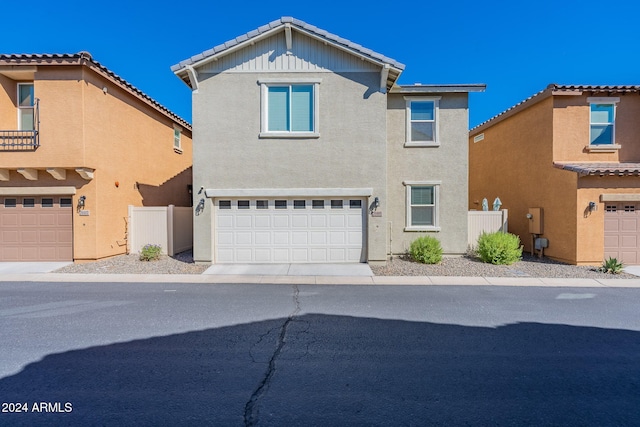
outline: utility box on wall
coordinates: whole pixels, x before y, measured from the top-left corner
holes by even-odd
[[[543,234],[543,208],[529,208],[527,217],[529,220],[529,234],[535,234],[539,235]]]

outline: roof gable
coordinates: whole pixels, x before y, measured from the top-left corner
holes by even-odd
[[[291,66],[291,61],[286,61],[284,55],[291,54],[296,58],[300,59],[312,69],[337,71],[335,63],[318,58],[317,55],[328,50],[317,48],[321,46],[336,48],[343,53],[340,68],[349,63],[348,58],[367,62],[367,67],[372,65],[381,69],[387,74],[387,88],[391,88],[405,67],[403,64],[348,40],[291,17],[281,18],[185,60],[171,67],[172,71],[188,84],[191,78],[188,74],[196,69],[214,71],[218,69],[236,69],[249,62],[251,56],[264,62],[265,56],[264,43],[268,43],[268,39],[273,37],[278,45],[283,45],[284,49],[280,46],[273,50],[274,55],[267,55],[267,66],[262,65],[263,69],[269,69],[277,67],[277,60],[281,61],[283,66]],[[243,49],[247,49],[246,58],[241,58],[227,59],[225,65],[209,65]],[[316,52],[305,51],[305,47],[314,47]]]

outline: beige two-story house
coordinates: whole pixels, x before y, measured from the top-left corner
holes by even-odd
[[[470,173],[469,208],[479,209],[483,198],[493,201],[498,196],[509,213],[509,230],[519,235],[527,251],[536,250],[531,231],[540,239],[538,247],[547,256],[573,264],[598,265],[611,256],[628,264],[640,264],[640,121],[640,86],[595,86],[551,84],[544,90],[471,130],[469,139]],[[539,220],[541,229],[530,227]]]
[[[191,125],[96,61],[86,51],[76,54],[46,55],[0,55],[0,261],[77,261],[94,260],[126,253],[128,234],[128,206],[190,205],[191,163]]]
[[[292,17],[284,17],[192,57],[171,68],[192,90],[194,138],[194,254],[196,261],[220,263],[318,263],[359,262],[384,263],[391,255],[405,253],[412,240],[427,234],[439,238],[446,253],[464,254],[467,243],[467,166],[468,92],[484,91],[484,85],[399,85],[397,81],[405,67],[402,63]]]

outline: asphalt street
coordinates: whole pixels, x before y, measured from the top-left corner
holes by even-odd
[[[134,283],[68,283],[0,282],[0,401],[0,425],[154,425],[277,426],[382,425],[537,425],[640,426],[640,288],[615,288],[472,286],[357,286]]]

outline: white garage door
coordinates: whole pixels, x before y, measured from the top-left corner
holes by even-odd
[[[365,204],[363,199],[338,198],[322,199],[282,198],[278,199],[218,199],[215,202],[216,211],[215,228],[216,263],[311,263],[360,262],[364,261],[363,253],[364,225],[365,218],[363,208]]]

